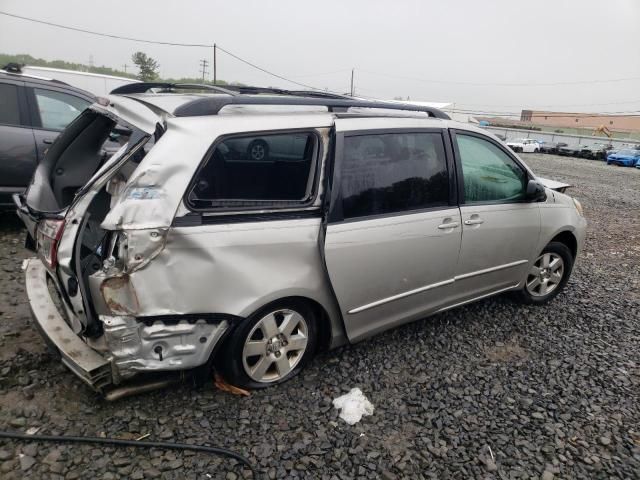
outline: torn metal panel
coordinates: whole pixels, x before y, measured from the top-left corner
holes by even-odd
[[[182,320],[174,324],[166,324],[160,319],[149,324],[130,316],[99,316],[103,326],[105,347],[109,352],[120,377],[124,379],[132,376],[141,371],[161,371],[190,369],[204,364],[209,358],[215,346],[229,326],[227,321],[210,322],[203,318],[192,322]]]
[[[104,105],[96,103],[91,106],[93,110],[107,115],[118,120],[122,120],[135,126],[148,134],[154,134],[158,121],[163,119],[156,112],[152,111],[149,107],[138,101],[124,96],[110,95],[106,97],[108,100],[108,105]]]

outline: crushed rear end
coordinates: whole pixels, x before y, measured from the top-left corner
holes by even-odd
[[[144,267],[165,248],[171,211],[157,217],[163,221],[129,228],[118,206],[132,198],[155,199],[162,194],[155,183],[129,182],[149,174],[137,167],[160,140],[166,128],[164,114],[130,98],[111,96],[86,110],[59,136],[38,168],[27,192],[14,198],[21,218],[29,231],[26,244],[38,254],[26,263],[26,289],[36,326],[50,346],[60,354],[63,363],[96,391],[103,393],[143,372],[175,372],[204,364],[229,325],[224,319],[178,318],[169,315],[145,317],[129,279],[131,274]],[[103,143],[118,141],[122,147],[110,157],[104,155]],[[148,209],[155,202],[142,203],[141,209]],[[129,208],[126,217],[137,213]]]

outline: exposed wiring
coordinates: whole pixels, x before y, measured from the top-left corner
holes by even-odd
[[[254,479],[258,478],[255,468],[249,459],[229,449],[218,447],[199,445],[193,445],[178,443],[151,441],[139,441],[108,438],[92,437],[65,436],[61,435],[43,435],[35,434],[33,435],[7,431],[0,431],[0,438],[23,441],[51,442],[58,443],[78,443],[107,445],[121,447],[150,448],[158,448],[168,450],[188,450],[198,452],[204,452],[234,459],[245,465],[251,470]]]

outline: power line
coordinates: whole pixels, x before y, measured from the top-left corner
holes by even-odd
[[[111,34],[92,31],[84,29],[73,27],[63,25],[51,22],[36,19],[22,16],[6,12],[0,10],[0,14],[11,17],[32,22],[46,25],[68,30],[104,37],[150,44],[155,44],[168,46],[191,47],[213,48],[213,45],[192,43],[179,43],[160,41],[142,39]]]
[[[170,46],[208,48],[216,48],[235,59],[266,74],[290,83],[313,90],[324,90],[333,93],[339,93],[334,91],[320,88],[293,80],[268,70],[240,57],[216,44],[184,43],[160,41],[137,38],[94,31],[60,24],[0,11],[0,15],[4,15],[10,17],[67,30],[108,38],[151,44]],[[619,82],[634,80],[640,80],[640,77],[633,77],[603,80],[539,83],[483,83],[428,79],[424,79],[386,73],[375,72],[359,69],[359,72],[375,75],[405,79],[429,83],[438,83],[456,85],[480,86],[524,87],[571,85]],[[460,113],[469,113],[493,115],[520,115],[520,113],[498,112],[477,112],[469,110],[460,110]],[[564,107],[579,106],[612,105],[617,104],[635,103],[640,102],[635,100],[627,102],[612,102],[587,105],[564,105]],[[612,112],[605,115],[632,115],[637,112],[624,113]],[[491,108],[511,108],[515,106],[482,105]],[[317,75],[331,74],[343,72],[348,69],[344,69]],[[549,107],[563,107],[561,104]]]
[[[293,84],[315,90],[322,90],[313,86],[292,80],[261,67],[238,56],[216,44],[182,43],[151,40],[137,38],[93,31],[85,29],[63,25],[55,23],[18,15],[2,11],[0,11],[0,15],[3,15],[27,21],[72,31],[84,33],[102,37],[159,45],[185,47],[216,48],[235,59],[267,74]]]
[[[296,85],[315,90],[321,90],[321,89],[310,85],[291,80],[285,77],[265,69],[236,55],[221,47],[217,44],[217,49],[241,62],[246,64],[252,67],[265,73],[285,81],[292,83]]]

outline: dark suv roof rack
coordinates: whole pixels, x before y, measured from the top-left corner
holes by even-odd
[[[110,94],[116,94],[121,95],[130,94],[145,93],[152,89],[157,89],[169,92],[177,89],[184,90],[209,90],[214,92],[232,95],[237,94],[232,90],[221,86],[217,86],[206,84],[182,83],[152,82],[137,82],[123,85],[111,91]]]
[[[182,117],[216,115],[224,107],[230,105],[272,105],[295,106],[324,106],[331,112],[345,112],[350,108],[364,108],[421,112],[426,113],[431,117],[450,120],[448,115],[437,108],[406,103],[364,100],[342,95],[319,91],[293,91],[270,88],[230,85],[218,86],[203,84],[185,84],[158,82],[140,82],[121,86],[113,90],[111,94],[127,94],[144,93],[152,89],[171,91],[178,89],[193,90],[207,90],[225,95],[198,98],[187,102],[180,106],[173,112],[175,116]]]

